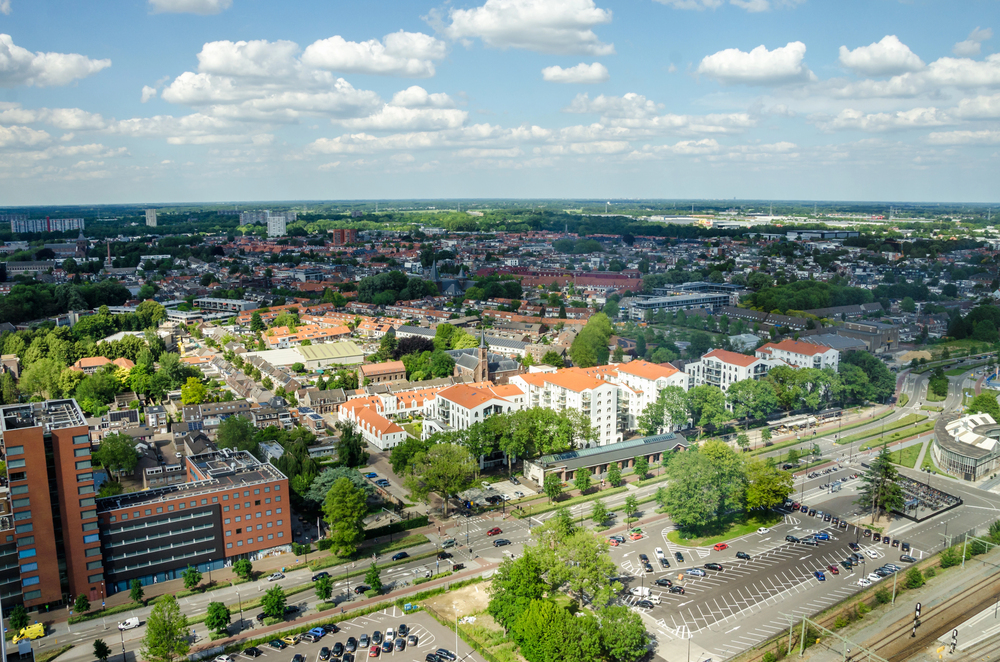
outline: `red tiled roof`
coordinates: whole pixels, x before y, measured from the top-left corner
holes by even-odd
[[[744,367],[749,367],[759,360],[759,358],[720,349],[716,349],[706,354],[703,358],[708,357],[716,358],[721,361],[728,364]]]

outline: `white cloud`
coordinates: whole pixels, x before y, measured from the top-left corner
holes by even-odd
[[[523,150],[517,146],[512,148],[469,148],[456,151],[454,155],[460,158],[473,158],[477,159],[492,158],[512,158],[523,155]]]
[[[14,44],[10,35],[0,33],[0,87],[11,87],[22,85],[42,87],[66,85],[77,79],[89,76],[111,66],[111,59],[94,60],[79,54],[47,52],[32,52]]]
[[[593,31],[594,27],[611,22],[612,11],[598,8],[593,0],[486,0],[484,5],[469,10],[449,9],[450,25],[440,25],[443,32],[452,39],[461,40],[479,38],[487,45],[498,48],[518,48],[550,54],[587,54],[597,56],[614,54],[614,45],[602,43]],[[435,22],[444,23],[436,18]]]
[[[724,4],[724,0],[656,0],[659,2],[676,9],[691,10],[696,10],[715,9]]]
[[[700,116],[694,115],[659,114],[663,104],[658,104],[639,94],[628,93],[620,97],[601,95],[591,100],[587,94],[579,94],[565,110],[572,113],[595,113],[600,115],[603,124],[620,129],[625,129],[641,134],[649,135],[667,133],[732,133],[742,131],[755,125],[756,121],[749,113],[712,114]]]
[[[602,116],[615,118],[619,117],[636,118],[655,116],[662,107],[662,104],[655,103],[644,96],[634,93],[627,93],[621,97],[601,95],[591,100],[586,92],[578,95],[564,111],[574,113],[594,113]]]
[[[8,15],[11,13],[11,9],[10,0],[0,0],[0,13],[3,13],[4,15]]]
[[[840,130],[859,130],[872,132],[941,126],[955,123],[953,119],[945,112],[933,107],[917,108],[889,113],[871,113],[867,114],[853,109],[846,109],[830,120],[819,120],[815,122],[821,129],[829,131]]]
[[[769,0],[730,0],[731,4],[748,11],[748,12],[755,13],[767,11],[771,9],[771,6]]]
[[[230,42],[225,40],[205,43],[197,56],[199,63],[198,72],[226,76],[267,78],[296,75],[298,67],[297,55],[300,49],[295,42],[283,40],[272,42],[264,40]]]
[[[232,4],[232,0],[149,0],[150,7],[154,13],[190,13],[202,15],[208,15],[217,14],[229,8]]]
[[[955,110],[955,114],[963,119],[971,120],[982,119],[995,119],[1000,118],[1000,94],[995,94],[991,96],[979,96],[972,98],[962,99]]]
[[[792,7],[801,3],[806,0],[729,0],[729,4],[753,13],[767,11],[777,7]],[[693,10],[717,9],[725,4],[725,0],[655,0],[676,9]]]
[[[924,62],[894,35],[887,35],[881,41],[851,50],[842,45],[839,50],[839,63],[859,75],[874,76],[894,75],[921,70],[925,66]]]
[[[603,64],[596,62],[592,64],[581,63],[565,69],[559,66],[546,67],[542,71],[543,80],[550,82],[565,83],[588,84],[606,82],[610,78],[608,70]]]
[[[582,142],[536,147],[533,153],[549,155],[608,155],[626,153],[631,147],[630,143],[624,140],[618,141],[606,140],[602,141]]]
[[[36,130],[22,126],[12,126],[8,127],[0,126],[0,147],[17,146],[32,146],[49,142],[52,138],[47,132]]]
[[[146,118],[135,118],[115,122],[107,128],[110,133],[121,135],[132,138],[165,138],[169,144],[180,145],[189,144],[252,143],[268,142],[271,138],[265,134],[261,134],[247,130],[247,125],[199,113],[178,117],[162,115]]]
[[[12,104],[0,111],[0,123],[34,124],[39,123],[47,124],[59,129],[70,131],[91,130],[97,130],[105,128],[108,124],[100,114],[93,114],[78,108],[63,108],[51,109],[47,108],[29,109],[22,108],[19,104]]]
[[[980,130],[976,131],[968,130],[959,130],[947,132],[933,132],[929,134],[928,141],[933,144],[946,145],[975,145],[1000,143],[1000,130]]]
[[[720,51],[703,59],[698,67],[697,72],[725,84],[778,85],[807,81],[816,78],[803,62],[806,49],[805,43],[796,41],[770,51],[762,44],[748,53],[734,48]]]
[[[452,108],[456,105],[449,95],[442,93],[437,93],[429,94],[424,88],[415,85],[395,93],[390,104],[396,106],[408,108],[422,108],[426,107],[441,108]]]
[[[363,42],[352,42],[337,36],[317,41],[306,48],[302,58],[304,63],[315,68],[332,71],[418,78],[432,77],[435,73],[435,62],[444,58],[447,52],[445,43],[426,34],[401,31],[384,36],[381,42],[374,39]]]
[[[977,26],[970,34],[967,39],[956,43],[953,49],[953,53],[961,57],[970,57],[979,55],[981,51],[981,43],[992,38],[993,33],[991,28],[982,29]]]
[[[151,99],[157,96],[157,89],[153,87],[144,85],[141,92],[141,103],[147,103]]]
[[[368,117],[339,121],[339,123],[352,130],[369,131],[424,131],[454,129],[461,127],[465,122],[468,115],[466,111],[454,109],[430,108],[409,108],[387,104],[380,111]]]

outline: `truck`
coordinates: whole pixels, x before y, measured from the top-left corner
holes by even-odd
[[[416,568],[412,571],[415,577],[421,577],[430,578],[434,573],[425,566],[421,566]]]

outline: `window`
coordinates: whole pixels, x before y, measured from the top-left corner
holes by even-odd
[[[223,509],[224,512],[230,512],[230,507],[228,506],[224,506]]]
[[[264,489],[265,493],[270,492],[270,487],[268,486],[267,485]]]
[[[258,488],[254,490],[254,494],[257,495],[261,494],[260,493],[260,489]]]
[[[233,507],[234,510],[240,510],[240,504],[234,504]]]
[[[207,499],[203,498],[201,501],[202,505],[207,505],[208,502]]]
[[[269,504],[271,503],[271,499],[270,498],[266,498],[265,500],[265,504]]]
[[[271,510],[266,510],[265,513],[267,516],[271,516],[272,512]]]
[[[212,497],[212,503],[218,503],[218,497]]]
[[[87,443],[89,445],[90,441],[89,435],[78,435],[73,437],[73,444],[76,445]]]
[[[176,509],[175,508],[173,505],[169,505],[168,508],[168,512],[172,512]]]
[[[103,581],[103,574],[96,574],[88,576],[88,582],[92,584],[97,583]]]
[[[30,503],[30,499],[27,497],[17,499],[13,499],[12,504],[13,508],[29,507]]]
[[[93,485],[84,486],[78,487],[78,494],[90,494],[95,492],[95,489]]]
[[[282,509],[281,508],[277,508],[275,512],[277,513],[275,514],[280,514],[282,513]]]
[[[80,508],[90,507],[88,506],[95,506],[96,502],[95,498],[87,498],[79,500]],[[123,519],[127,518],[127,515],[123,515]]]
[[[35,561],[30,563],[20,565],[20,572],[25,573],[35,571],[38,569],[38,565]]]
[[[83,531],[92,531],[98,529],[98,522],[87,522],[82,525]]]
[[[134,511],[133,513],[133,517],[136,518],[140,517],[140,512],[138,511]]]
[[[237,528],[236,530],[236,534],[242,534],[242,528]]]
[[[283,531],[279,531],[278,533],[278,537],[281,538],[283,537]]]
[[[229,496],[227,495],[223,495],[223,501],[227,501],[229,500]]]
[[[88,448],[78,448],[74,450],[74,456],[77,457],[87,456],[91,454],[90,449]]]
[[[267,538],[270,540],[272,540],[274,537],[274,535],[272,534],[268,534]]]
[[[244,508],[249,509],[251,506],[250,502],[248,501],[244,503]]]
[[[259,507],[261,505],[261,501],[259,500],[255,500],[254,505]]]
[[[31,510],[19,512],[14,514],[14,520],[19,521],[31,518]]]
[[[145,514],[146,516],[150,516],[152,514],[152,510],[150,509],[145,509]]]
[[[224,520],[224,524],[230,524],[230,518],[225,518]]]
[[[75,465],[77,470],[81,470],[88,469],[92,468],[92,464],[90,460],[84,460],[82,461],[78,461]]]
[[[78,483],[85,482],[93,480],[93,475],[94,474],[90,473],[77,474],[77,479]]]
[[[279,526],[281,526],[283,524],[283,520],[280,519],[275,523]]]
[[[23,524],[15,526],[15,533],[24,533],[29,532],[33,530],[33,524],[27,523],[28,524]]]
[[[36,556],[36,548],[26,548],[28,549],[19,550],[18,554],[19,558],[30,558]]]
[[[276,502],[280,502],[281,500],[281,496],[276,496],[275,499]]]
[[[23,593],[23,600],[27,601],[41,597],[41,590],[34,590],[32,591],[28,591]]]
[[[241,540],[237,541],[237,546],[243,546],[243,542],[244,541]]]
[[[27,494],[29,491],[29,487],[26,485],[22,486],[18,486],[11,489],[11,494],[14,495]]]
[[[128,518],[128,514],[126,513],[122,513],[121,515],[121,519],[123,520],[127,520]]]
[[[242,521],[241,516],[236,516],[235,519],[236,522],[238,522]]]
[[[34,544],[34,536],[28,536],[26,537],[18,538],[16,543],[20,546],[29,545]]]
[[[102,561],[98,560],[99,561],[94,561],[87,563],[87,570],[98,570],[102,569]]]
[[[163,513],[163,508],[161,507],[157,507],[156,510],[157,514],[159,514]]]
[[[258,542],[263,542],[264,538],[263,536],[258,536]]]
[[[97,556],[101,554],[101,550],[100,547],[96,547],[87,549],[86,550],[84,555],[88,557]]]
[[[85,511],[81,512],[81,518],[85,519],[92,518],[96,517],[97,515],[96,510],[91,510],[89,511]]]
[[[227,549],[231,549],[233,545],[232,545],[231,541],[230,543],[227,543],[226,546]]]
[[[40,577],[37,576],[33,577],[29,577],[22,580],[22,586],[27,586],[36,585],[40,583]]]
[[[250,494],[249,490],[245,490],[243,496],[245,497],[249,497],[250,495]]]
[[[190,500],[190,507],[196,507],[196,501],[192,500],[191,502]]]
[[[260,518],[262,517],[262,513],[258,512],[254,514],[256,518]]]
[[[228,529],[225,533],[226,538],[227,537],[230,537],[232,535],[232,531],[228,531]]]
[[[26,472],[14,472],[9,474],[10,480],[12,482],[26,480]]]
[[[23,454],[24,450],[24,446],[8,446],[6,449],[6,453],[8,456],[13,455],[18,455]]]
[[[273,523],[271,522],[267,522],[266,524],[267,528],[271,528],[273,527]]]
[[[99,542],[99,534],[91,534],[84,537],[84,544]]]
[[[26,463],[25,459],[15,459],[13,460],[9,460],[7,465],[9,469],[12,468],[21,468],[25,467]]]

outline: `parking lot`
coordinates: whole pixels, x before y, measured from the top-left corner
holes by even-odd
[[[408,634],[417,636],[416,646],[407,646],[403,651],[381,652],[377,657],[399,662],[424,662],[428,653],[432,653],[442,648],[456,654],[458,660],[482,662],[482,658],[471,651],[465,643],[459,640],[457,650],[454,632],[442,626],[428,614],[419,611],[405,615],[401,609],[392,608],[362,616],[338,624],[339,632],[326,635],[315,644],[303,641],[279,651],[265,644],[259,648],[261,655],[256,658],[242,653],[232,656],[239,662],[249,662],[255,659],[259,662],[290,662],[299,654],[304,662],[321,662],[320,651],[325,647],[332,650],[336,642],[346,645],[349,638],[360,640],[364,634],[370,637],[378,630],[384,636],[389,627],[398,632],[401,623],[408,627]],[[356,660],[369,659],[369,651],[358,646],[354,654]]]

